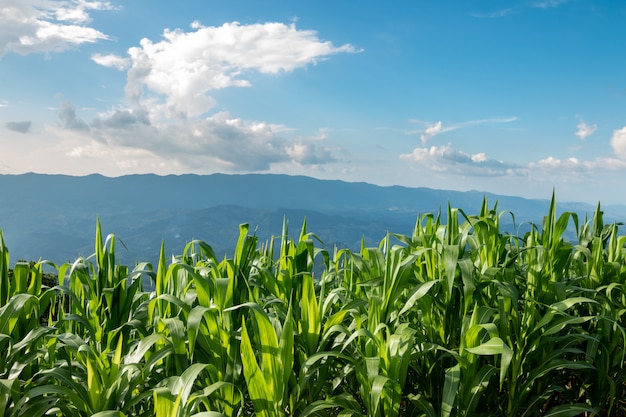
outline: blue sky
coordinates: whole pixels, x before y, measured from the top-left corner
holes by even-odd
[[[84,175],[96,172],[109,176],[137,173],[178,174],[240,173],[255,172],[307,175],[319,178],[459,190],[475,190],[548,199],[554,187],[559,200],[626,204],[626,193],[621,192],[626,175],[626,3],[621,1],[555,0],[517,1],[341,1],[181,1],[0,0],[0,174],[36,172]]]

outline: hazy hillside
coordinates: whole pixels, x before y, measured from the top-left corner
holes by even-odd
[[[60,262],[92,254],[96,216],[100,218],[104,233],[115,233],[128,249],[118,251],[123,262],[132,263],[136,260],[153,260],[164,240],[169,253],[179,253],[186,242],[194,238],[208,241],[218,252],[229,251],[237,239],[239,224],[245,222],[264,240],[280,233],[283,217],[288,218],[291,234],[299,233],[302,222],[306,216],[309,231],[316,233],[330,248],[334,245],[356,248],[363,237],[368,245],[376,244],[387,232],[410,233],[418,214],[446,209],[447,204],[464,209],[469,214],[476,214],[486,194],[492,206],[497,200],[499,209],[513,211],[518,224],[529,221],[540,222],[548,207],[548,200],[529,200],[516,197],[491,195],[476,191],[464,192],[402,187],[381,187],[369,184],[319,180],[307,177],[279,175],[190,175],[174,176],[136,175],[112,178],[95,175],[76,177],[57,175],[24,174],[20,175],[0,175],[0,227],[11,252],[12,260],[42,258]],[[559,202],[559,209],[591,213],[595,207],[583,204]],[[608,219],[618,219],[626,211],[623,207],[604,208]],[[510,215],[504,220],[510,223]]]

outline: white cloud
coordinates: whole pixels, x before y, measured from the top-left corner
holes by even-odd
[[[471,160],[474,162],[478,163],[483,162],[487,162],[488,160],[486,154],[481,152],[482,153],[479,153],[471,155]]]
[[[530,7],[544,9],[553,8],[557,7],[568,2],[570,0],[547,0],[535,3]]]
[[[430,139],[439,134],[454,130],[459,128],[459,126],[449,126],[444,128],[442,122],[438,121],[439,122],[429,125],[421,135],[420,138],[423,144]]]
[[[618,157],[622,159],[626,159],[626,126],[622,128],[614,131],[611,140],[611,146]]]
[[[67,156],[78,158],[105,156],[103,149],[133,150],[143,155],[148,154],[191,172],[222,171],[239,172],[268,171],[273,164],[290,163],[300,166],[322,165],[338,161],[340,157],[334,155],[342,150],[327,146],[325,132],[308,137],[298,137],[292,140],[281,137],[280,132],[290,131],[283,126],[259,122],[248,122],[223,112],[201,119],[187,120],[153,124],[148,116],[148,111],[140,108],[114,109],[100,114],[88,124],[77,116],[75,107],[66,101],[58,112],[63,128],[75,135],[82,134],[84,144],[73,145]]]
[[[410,120],[411,122],[416,123],[424,124],[427,126],[420,136],[422,143],[426,143],[427,141],[440,134],[462,128],[484,124],[503,123],[510,123],[519,119],[516,117],[510,117],[506,118],[493,118],[473,120],[457,123],[445,127],[441,121],[434,123],[425,122],[417,119]],[[410,131],[409,134],[417,132]]]
[[[0,18],[0,57],[9,52],[24,54],[43,52],[61,51],[73,46],[110,38],[107,35],[89,26],[90,21],[89,10],[109,10],[114,8],[109,2],[79,0],[2,0]]]
[[[453,149],[450,144],[443,146],[419,147],[414,149],[411,153],[399,155],[401,159],[408,161],[418,166],[443,175],[458,175],[463,177],[526,178],[532,182],[559,184],[568,188],[571,184],[586,182],[598,175],[617,171],[626,172],[626,127],[615,131],[613,144],[617,155],[624,159],[612,157],[599,157],[592,160],[584,160],[574,157],[560,159],[553,156],[549,156],[538,161],[522,165],[490,158],[483,152],[472,154]],[[620,145],[622,154],[617,150]]]
[[[590,125],[588,125],[581,119],[578,125],[577,126],[577,130],[575,134],[578,137],[582,140],[584,140],[588,137],[594,134],[597,130],[597,126],[596,124]]]
[[[517,9],[511,8],[506,8],[508,9],[504,9],[493,12],[485,13],[473,13],[469,14],[473,17],[478,18],[483,18],[492,19],[501,18],[517,12]]]
[[[298,30],[294,24],[271,23],[244,25],[235,22],[216,27],[205,27],[194,21],[191,32],[179,30],[165,30],[161,41],[155,43],[148,39],[141,40],[140,45],[128,50],[130,67],[127,78],[126,93],[128,100],[135,105],[149,106],[151,114],[169,117],[194,117],[204,114],[216,105],[214,99],[207,94],[213,91],[229,87],[246,87],[252,84],[245,75],[250,71],[272,74],[287,72],[313,64],[334,54],[358,51],[350,44],[335,47],[331,42],[320,40],[314,30]],[[119,68],[127,64],[122,57],[100,55],[93,58],[96,63]]]
[[[525,8],[540,9],[546,9],[555,8],[561,5],[569,2],[571,0],[544,0],[529,4],[520,4],[516,6],[510,8],[502,9],[496,11],[483,13],[470,13],[471,16],[477,18],[487,18],[491,19],[502,18],[511,15],[517,14],[523,12]]]
[[[94,62],[98,64],[106,67],[110,67],[121,71],[129,68],[131,63],[129,59],[121,57],[117,55],[111,54],[104,55],[96,53],[91,56],[91,58]]]
[[[532,162],[527,165],[528,178],[536,189],[541,188],[541,184],[560,190],[568,190],[571,194],[570,199],[578,201],[589,201],[600,198],[599,190],[613,188],[617,185],[615,181],[622,176],[615,173],[626,173],[626,161],[611,157],[600,157],[588,160],[583,160],[575,157],[561,158],[550,156],[536,162]],[[612,194],[606,194],[605,197]]]
[[[311,167],[320,171],[327,164],[345,160],[345,150],[326,144],[327,134],[323,129],[313,136],[294,136],[292,128],[279,124],[242,120],[226,112],[208,113],[216,104],[210,92],[224,88],[250,86],[250,72],[269,74],[293,71],[321,61],[334,54],[358,52],[352,45],[334,46],[330,41],[321,41],[313,30],[298,30],[294,24],[273,23],[244,25],[235,22],[216,27],[205,27],[194,21],[191,32],[165,30],[159,43],[144,38],[138,46],[129,49],[126,57],[110,54],[93,54],[91,59],[100,65],[127,71],[126,104],[100,113],[92,120],[83,119],[72,102],[63,102],[57,110],[60,129],[47,128],[58,138],[64,131],[68,138],[61,141],[63,159],[72,159],[79,165],[106,166],[105,172],[128,169],[133,172],[147,171],[152,166],[155,172],[166,173],[195,172],[241,172],[270,171],[274,166]],[[82,21],[81,15],[63,14],[64,18]]]
[[[520,166],[488,158],[485,153],[468,154],[464,152],[455,150],[449,144],[444,146],[432,146],[429,148],[416,148],[409,154],[401,154],[400,158],[408,161],[415,162],[432,170],[442,172],[447,172],[472,176],[487,176],[519,175],[523,172]]]
[[[558,178],[566,180],[575,177],[586,176],[593,172],[622,170],[626,169],[626,161],[615,158],[607,157],[600,157],[593,160],[583,160],[573,157],[565,159],[560,159],[550,156],[536,162],[532,162],[527,166],[530,170],[542,172],[547,176],[554,179]]]
[[[573,169],[590,168],[591,165],[579,160],[579,159],[572,157],[565,160],[561,160],[550,156],[546,158],[534,163],[530,163],[531,167],[551,169]]]

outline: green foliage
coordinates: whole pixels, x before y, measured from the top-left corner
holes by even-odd
[[[339,248],[330,253],[317,247],[304,221],[298,239],[290,239],[286,219],[281,235],[261,244],[243,223],[232,258],[217,259],[214,250],[202,240],[189,242],[180,255],[167,258],[163,246],[158,264],[139,263],[132,269],[115,262],[115,235],[104,237],[97,222],[94,255],[61,265],[19,262],[9,270],[9,252],[0,232],[0,416],[199,416],[426,416],[430,417],[626,415],[626,329],[626,240],[617,224],[604,225],[600,205],[591,218],[580,221],[574,213],[557,213],[555,197],[541,226],[533,225],[522,237],[501,232],[500,219],[511,214],[489,207],[487,199],[476,216],[448,206],[445,225],[440,214],[419,215],[412,236],[387,234],[376,248],[363,245],[358,253]],[[58,271],[58,283],[43,273],[44,264]],[[563,240],[567,230],[577,233],[577,242]]]

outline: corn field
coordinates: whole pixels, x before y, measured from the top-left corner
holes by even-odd
[[[178,256],[166,257],[163,246],[158,264],[138,263],[132,269],[115,262],[116,236],[103,236],[97,222],[94,255],[61,265],[17,262],[9,275],[9,251],[0,232],[0,417],[77,416],[109,417],[132,416],[182,417],[253,416],[455,417],[488,416],[626,416],[626,331],[626,236],[620,236],[618,224],[604,224],[600,204],[591,218],[579,219],[575,213],[558,214],[554,197],[541,225],[531,224],[522,237],[501,231],[500,219],[514,214],[489,207],[486,198],[477,216],[449,206],[445,213],[419,215],[411,235],[386,234],[378,247],[326,250],[304,222],[296,239],[290,237],[286,220],[281,235],[263,243],[242,223],[234,254],[220,259],[204,241],[190,241]],[[51,287],[42,283],[43,268],[56,268],[59,284]],[[576,234],[574,241],[565,240],[566,229]]]

